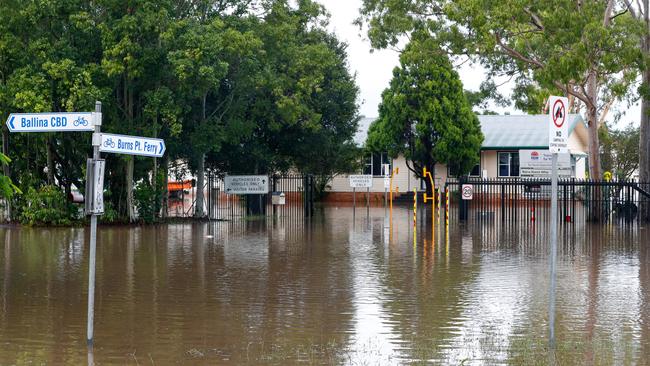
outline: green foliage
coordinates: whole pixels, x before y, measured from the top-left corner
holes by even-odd
[[[162,193],[162,176],[158,176],[158,183],[155,187],[146,180],[139,183],[136,187],[134,193],[135,202],[140,220],[145,223],[153,223],[157,221],[161,207],[159,199]]]
[[[14,196],[15,193],[22,194],[22,191],[18,187],[14,185],[11,179],[7,176],[1,173],[0,174],[0,197],[10,199]],[[0,165],[4,166],[8,166],[11,161],[11,159],[4,154],[0,153]]]
[[[352,137],[356,130],[358,89],[347,67],[346,46],[327,30],[327,14],[322,6],[312,0],[302,0],[295,3],[284,0],[212,0],[197,2],[142,0],[128,3],[109,1],[52,0],[35,3],[8,0],[0,2],[0,121],[10,112],[92,111],[96,100],[102,101],[103,131],[163,138],[168,146],[166,160],[189,162],[190,170],[197,172],[205,155],[205,167],[219,173],[272,173],[295,169],[327,178],[348,168],[355,161]],[[9,134],[7,153],[13,160],[9,174],[17,186],[26,188],[55,183],[66,192],[83,186],[83,162],[91,153],[89,134],[73,133]],[[129,184],[125,184],[131,170],[128,158],[116,155],[106,157],[106,187],[112,194],[106,197],[106,207],[113,207],[122,220],[128,214]],[[134,161],[133,181],[148,180],[156,167],[168,165],[137,156]],[[149,200],[143,189],[138,193],[143,201]],[[9,182],[0,177],[0,191],[7,193],[1,184]]]
[[[612,173],[613,180],[629,180],[639,167],[639,161],[638,157],[639,153],[638,146],[639,148],[640,131],[639,127],[631,124],[625,128],[618,130],[610,129],[604,125],[598,130],[601,138],[603,155],[603,169]]]
[[[427,40],[415,40],[410,43],[400,57],[400,66],[394,69],[390,87],[383,92],[379,118],[370,128],[366,147],[374,152],[387,151],[392,157],[402,154],[411,162],[410,169],[420,177],[424,166],[431,172],[436,163],[444,163],[462,173],[468,173],[478,161],[480,148],[483,138],[477,116],[472,111],[463,91],[462,83],[446,55]]]
[[[590,127],[590,173],[599,175],[600,167],[598,151],[599,146],[597,130],[600,113],[609,102],[632,97],[627,91],[637,79],[638,70],[644,66],[643,56],[638,43],[647,32],[642,23],[632,16],[625,3],[616,1],[534,0],[460,0],[454,1],[438,0],[364,0],[360,17],[356,22],[368,25],[368,34],[374,47],[383,48],[398,44],[402,35],[409,34],[413,37],[427,37],[451,55],[475,57],[487,68],[490,77],[514,77],[517,83],[515,99],[519,102],[518,107],[538,113],[549,93],[555,92],[574,97],[584,107]]]
[[[37,190],[30,188],[21,200],[18,208],[19,212],[19,219],[22,224],[31,225],[49,225],[58,226],[71,225],[79,220],[79,208],[67,200],[64,192],[56,186],[44,186]]]

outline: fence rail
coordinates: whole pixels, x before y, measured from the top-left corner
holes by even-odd
[[[466,204],[470,220],[493,219],[516,221],[521,220],[536,221],[550,219],[551,179],[525,179],[521,178],[493,179],[484,179],[470,178],[465,180],[449,179],[444,187],[450,191],[451,210],[462,210]],[[573,222],[577,220],[588,220],[607,221],[620,219],[630,222],[637,218],[640,204],[650,202],[650,183],[641,183],[634,181],[604,181],[569,179],[561,179],[558,183],[558,201],[559,217],[565,222]],[[472,185],[474,194],[472,201],[461,202],[460,190],[463,184]],[[461,216],[451,214],[450,218]]]

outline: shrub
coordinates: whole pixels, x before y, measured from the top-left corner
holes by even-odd
[[[28,191],[19,202],[19,219],[22,224],[31,225],[46,225],[61,226],[70,225],[79,220],[79,208],[67,200],[63,191],[57,187],[48,185],[36,190],[30,187]]]
[[[140,220],[146,223],[152,223],[156,221],[161,207],[160,203],[161,189],[153,187],[149,182],[143,181],[137,185],[134,191],[134,199]],[[158,183],[158,187],[162,186]]]

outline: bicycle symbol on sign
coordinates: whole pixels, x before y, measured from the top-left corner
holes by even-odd
[[[115,142],[111,139],[113,138],[107,138],[104,142],[104,144],[102,144],[106,147],[113,148],[115,148]]]
[[[84,117],[80,117],[72,122],[75,127],[82,126],[88,126],[88,122],[89,123]]]

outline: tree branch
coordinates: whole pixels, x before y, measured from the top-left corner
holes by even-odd
[[[544,64],[537,60],[532,59],[525,56],[519,52],[508,46],[503,43],[501,37],[497,34],[495,34],[495,38],[498,44],[506,53],[515,58],[521,61],[525,62],[538,68],[544,68]]]
[[[527,8],[524,8],[524,12],[530,16],[532,20],[532,24],[538,28],[539,30],[543,31],[546,29],[543,25],[543,23],[539,17],[539,16],[532,12],[529,7],[525,7]]]

